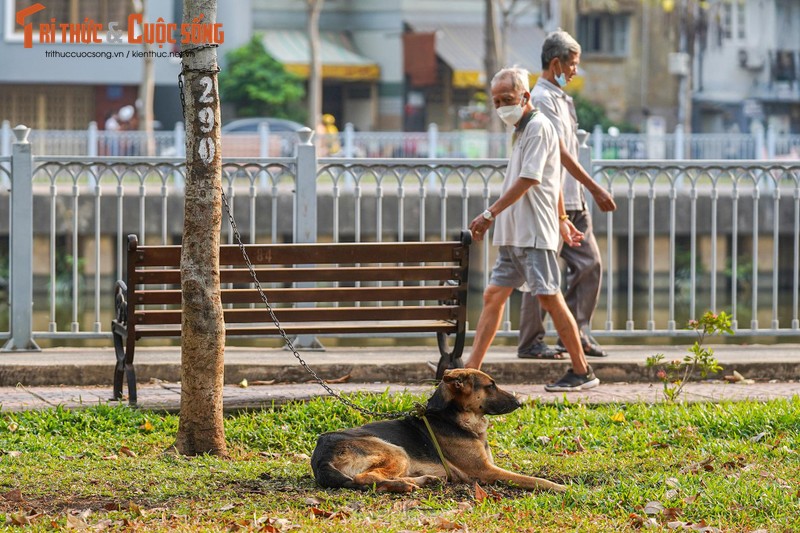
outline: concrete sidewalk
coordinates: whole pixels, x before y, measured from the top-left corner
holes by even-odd
[[[588,358],[602,383],[597,389],[581,393],[555,394],[543,392],[542,384],[559,378],[568,367],[568,361],[518,359],[514,347],[493,346],[482,368],[504,386],[524,396],[545,401],[578,401],[591,403],[653,401],[661,399],[661,388],[645,365],[646,356],[662,352],[667,360],[682,359],[687,353],[687,346],[638,346],[605,346],[611,355],[606,358]],[[110,399],[114,364],[113,349],[75,348],[57,348],[35,353],[0,353],[0,409],[5,411],[44,408],[60,405],[71,407],[94,405]],[[424,393],[431,392],[433,376],[424,362],[439,360],[436,347],[393,347],[361,348],[337,347],[321,352],[300,352],[301,357],[324,379],[346,381],[331,387],[344,393],[359,391],[376,392],[406,390]],[[728,384],[721,381],[690,384],[684,397],[690,401],[715,401],[800,396],[800,344],[777,344],[773,345],[710,345],[723,368],[722,376],[737,371],[746,378],[756,380],[754,384]],[[225,405],[228,410],[268,406],[327,394],[298,363],[291,352],[275,348],[260,349],[228,347],[225,356]],[[135,364],[139,386],[139,404],[142,408],[178,411],[180,396],[180,350],[176,347],[164,348],[137,348]],[[238,386],[244,379],[250,384],[247,388]]]

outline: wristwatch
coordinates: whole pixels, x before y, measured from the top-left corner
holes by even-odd
[[[489,221],[493,221],[495,217],[494,216],[491,211],[487,209],[482,214],[483,218]]]

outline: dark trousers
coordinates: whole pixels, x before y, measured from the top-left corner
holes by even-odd
[[[593,231],[591,218],[588,211],[584,210],[567,211],[571,221],[578,230],[583,232],[585,236],[580,246],[576,247],[562,246],[559,254],[566,264],[566,289],[564,295],[566,302],[576,321],[582,336],[590,329],[592,317],[599,297],[602,274],[602,267],[600,253]],[[543,339],[545,331],[544,322],[544,313],[536,297],[529,292],[524,292],[522,298],[520,313],[520,334],[518,351],[523,351]]]

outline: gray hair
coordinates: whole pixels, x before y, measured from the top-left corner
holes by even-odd
[[[511,82],[512,88],[515,92],[521,90],[527,93],[530,89],[529,78],[529,73],[526,69],[515,66],[504,68],[497,72],[491,80],[491,88],[494,88],[498,84],[507,79]]]
[[[566,63],[570,58],[571,54],[575,53],[580,54],[581,50],[580,44],[567,32],[559,29],[547,35],[542,47],[541,57],[543,69],[547,69],[553,59],[557,58]]]

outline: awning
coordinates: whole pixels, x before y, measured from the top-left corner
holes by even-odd
[[[437,55],[453,70],[452,84],[454,88],[469,88],[484,89],[486,80],[484,73],[484,29],[482,25],[468,24],[444,24],[434,23],[423,20],[412,19],[405,22],[416,32],[434,32],[436,36],[435,50]],[[547,33],[537,26],[511,27],[505,34],[507,40],[506,47],[508,55],[505,66],[517,66],[527,69],[531,74],[531,87],[541,72],[541,48]],[[570,82],[569,88],[570,92],[581,89],[583,81],[579,75]]]
[[[380,68],[374,61],[357,53],[350,39],[344,33],[320,32],[320,51],[322,66],[322,75],[324,79],[336,79],[352,81],[374,81],[380,78]],[[309,76],[309,60],[310,54],[308,37],[304,31],[296,30],[268,30],[265,34],[262,41],[268,53],[285,66],[286,70],[304,78]]]

